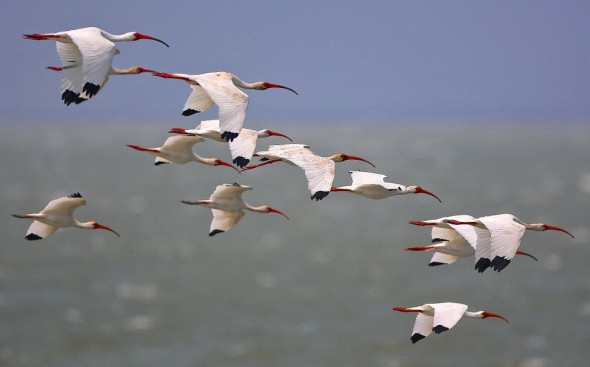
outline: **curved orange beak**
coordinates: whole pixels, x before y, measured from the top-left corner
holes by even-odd
[[[485,311],[483,311],[482,316],[482,318],[492,317],[499,318],[503,319],[504,321],[509,322],[506,318],[498,314],[493,313]]]
[[[169,45],[163,41],[154,37],[144,34],[136,32],[135,31],[134,37],[135,35],[135,40],[143,39],[152,40],[159,42],[163,44],[167,47],[169,47]]]
[[[268,212],[271,212],[279,214],[283,216],[287,219],[289,220],[289,217],[287,215],[280,211],[271,207],[268,207]]]
[[[571,233],[564,229],[560,227],[544,224],[543,226],[545,230],[554,230],[563,232],[567,234],[573,238],[575,238]]]
[[[530,254],[523,251],[518,250],[517,249],[516,254],[521,255],[527,256],[535,260],[536,261],[538,261],[538,259],[534,256]]]
[[[95,222],[94,225],[94,229],[101,229],[110,231],[117,235],[119,238],[120,236],[116,231],[109,227],[101,224],[97,222]]]
[[[294,90],[290,88],[279,84],[275,84],[266,82],[265,85],[266,89],[273,88],[277,88],[286,89],[292,92],[297,95],[299,94]]]
[[[343,161],[348,160],[356,160],[365,162],[369,164],[374,167],[375,167],[375,165],[369,161],[363,158],[356,156],[349,155],[345,154],[341,154],[341,157]]]
[[[429,191],[422,188],[423,187],[417,186],[416,187],[416,193],[421,193],[426,194],[432,196],[438,200],[438,201],[442,203],[442,202],[436,195]]]
[[[285,135],[281,133],[270,130],[268,130],[269,137],[270,136],[278,136],[283,137],[287,139],[292,142],[292,139]]]

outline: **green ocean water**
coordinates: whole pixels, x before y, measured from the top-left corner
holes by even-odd
[[[0,200],[2,209],[0,257],[0,366],[325,366],[504,366],[508,367],[588,366],[590,335],[590,125],[405,122],[376,125],[304,123],[250,126],[277,130],[325,156],[339,151],[372,160],[377,169],[360,162],[338,163],[335,185],[349,185],[349,170],[360,169],[386,174],[389,181],[410,185],[418,184],[440,196],[442,203],[427,195],[409,195],[376,201],[345,193],[333,192],[321,202],[311,202],[302,170],[280,163],[239,174],[228,168],[196,164],[153,166],[153,156],[127,148],[126,143],[157,148],[177,122],[59,123],[18,123],[7,121],[0,128],[1,171]],[[472,259],[462,259],[449,266],[427,267],[431,254],[402,251],[405,247],[429,243],[430,230],[407,224],[411,220],[422,220],[457,214],[480,216],[511,212],[525,222],[543,222],[567,228],[577,239],[558,232],[526,233],[521,248],[540,259],[516,258],[503,272],[476,273]],[[50,200],[79,191],[89,203],[75,212],[78,220],[97,220],[119,231],[121,239],[106,231],[62,230],[34,244],[23,239],[29,223],[9,215],[39,211]],[[178,201],[206,199],[218,184],[236,182],[254,187],[243,198],[253,205],[269,204],[291,217],[249,213],[229,232],[207,237],[211,215],[207,208],[183,205]],[[458,302],[504,315],[511,323],[496,319],[462,320],[451,330],[413,344],[409,340],[415,316],[396,312],[391,308],[447,301]],[[226,145],[211,141],[195,145],[195,153],[232,161]],[[287,141],[274,137],[258,141],[259,150]]]

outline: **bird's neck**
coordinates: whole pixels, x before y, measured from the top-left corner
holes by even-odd
[[[482,319],[483,317],[483,312],[481,311],[473,312],[465,311],[464,316],[468,318]]]
[[[94,229],[94,223],[93,221],[85,222],[80,222],[76,220],[75,221],[75,226],[79,228],[88,229]]]
[[[194,161],[212,166],[215,166],[216,160],[216,158],[208,158],[202,157],[197,154],[193,152],[193,157]]]
[[[543,224],[541,223],[530,223],[532,224],[523,223],[521,222],[527,230],[540,231],[544,231],[545,229]]]
[[[267,213],[268,211],[267,207],[263,205],[264,206],[252,206],[246,203],[245,204],[245,209],[255,212],[262,213]]]
[[[138,70],[136,66],[125,69],[120,69],[112,66],[109,72],[110,75],[118,75],[133,74],[137,74],[138,72]]]
[[[105,31],[101,31],[102,36],[107,39],[113,42],[120,42],[131,41],[135,40],[134,33],[135,32],[129,32],[121,35],[117,35],[111,34]]]
[[[249,89],[259,89],[263,82],[259,82],[249,83],[243,81],[237,77],[233,75],[232,76],[232,81],[234,85],[240,88]]]

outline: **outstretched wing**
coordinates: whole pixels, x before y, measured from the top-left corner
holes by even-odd
[[[426,315],[422,313],[418,313],[415,322],[412,332],[411,341],[415,343],[422,339],[426,337],[432,332],[433,326],[433,317]]]
[[[243,128],[239,134],[234,140],[229,142],[229,145],[233,160],[233,162],[240,167],[243,167],[247,165],[251,159],[253,155],[255,150],[258,137],[258,132],[254,130],[248,129]]]
[[[352,181],[352,186],[359,185],[368,184],[381,185],[385,183],[384,179],[387,177],[386,175],[368,172],[360,171],[349,171],[351,175]]]
[[[213,214],[213,219],[211,223],[209,236],[213,236],[219,233],[227,231],[233,227],[245,214],[243,210],[235,211],[224,211],[216,209],[211,209]]]
[[[429,266],[436,266],[450,264],[454,262],[459,258],[458,256],[450,255],[443,253],[439,252],[435,252],[432,257],[430,261]]]
[[[509,214],[496,215],[478,218],[489,230],[491,238],[491,257],[494,270],[500,271],[509,264],[512,258],[514,257],[524,235],[526,228],[521,224],[515,221],[515,217]]]
[[[52,226],[41,222],[36,220],[35,219],[30,226],[25,237],[29,241],[42,239],[46,237],[57,230],[57,227]]]
[[[220,131],[224,137],[227,136],[227,140],[231,141],[240,133],[246,116],[246,112],[248,104],[248,96],[233,84],[231,73],[219,72],[217,73],[210,73],[193,76],[194,78],[219,108],[219,119]]]
[[[77,46],[72,43],[56,42],[56,48],[62,64],[62,78],[61,85],[62,99],[66,105],[70,105],[72,103],[78,104],[86,100],[86,99],[79,96],[82,91],[84,77],[82,63],[83,62],[82,55]]]
[[[182,115],[185,116],[190,116],[196,113],[204,111],[213,105],[214,103],[205,90],[202,86],[195,84],[191,84],[192,91],[184,105]]]
[[[438,334],[448,330],[454,326],[463,316],[468,307],[467,305],[457,303],[453,303],[447,302],[448,303],[429,304],[434,310],[434,314],[433,331]]]

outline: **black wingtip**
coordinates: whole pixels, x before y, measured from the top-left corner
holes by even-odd
[[[491,261],[491,265],[495,271],[499,272],[509,265],[512,261],[503,257],[497,256]]]
[[[157,166],[161,165],[169,163],[167,162],[161,161],[157,161],[153,164]]]
[[[79,93],[74,92],[70,90],[65,90],[62,94],[61,98],[65,104],[69,106],[71,103],[78,104],[82,103],[83,102],[87,100],[85,99],[80,97]]]
[[[100,89],[100,85],[98,85],[91,83],[87,82],[83,87],[82,93],[83,92],[84,93],[90,98],[94,96],[98,93]]]
[[[436,325],[432,330],[437,334],[439,334],[448,330],[450,329],[442,325]]]
[[[427,265],[432,267],[433,266],[447,265],[445,264],[447,263],[438,262],[432,262]]]
[[[77,193],[74,193],[68,196],[71,198],[82,198],[82,196],[79,192],[75,192]]]
[[[424,339],[425,337],[424,335],[417,333],[416,333],[412,335],[410,341],[414,344],[420,340]]]
[[[221,138],[229,142],[230,141],[232,141],[240,134],[238,133],[228,131],[226,131],[221,134]]]
[[[40,240],[43,238],[33,233],[29,233],[31,234],[26,235],[25,238],[26,239],[30,241],[36,240]]]
[[[483,273],[489,266],[490,268],[491,263],[490,259],[486,258],[481,258],[476,262],[475,267],[475,268],[479,273]]]
[[[318,191],[311,196],[311,200],[315,200],[314,199],[317,201],[321,200],[327,196],[328,196],[329,192],[330,191]]]
[[[182,112],[183,117],[184,116],[190,116],[192,115],[201,112],[198,110],[191,109],[187,109]]]
[[[215,235],[220,233],[225,232],[225,231],[217,229],[215,229],[209,233],[209,235],[210,237],[215,236]]]
[[[234,159],[233,160],[232,162],[241,168],[245,167],[251,161],[241,156],[239,156]]]

